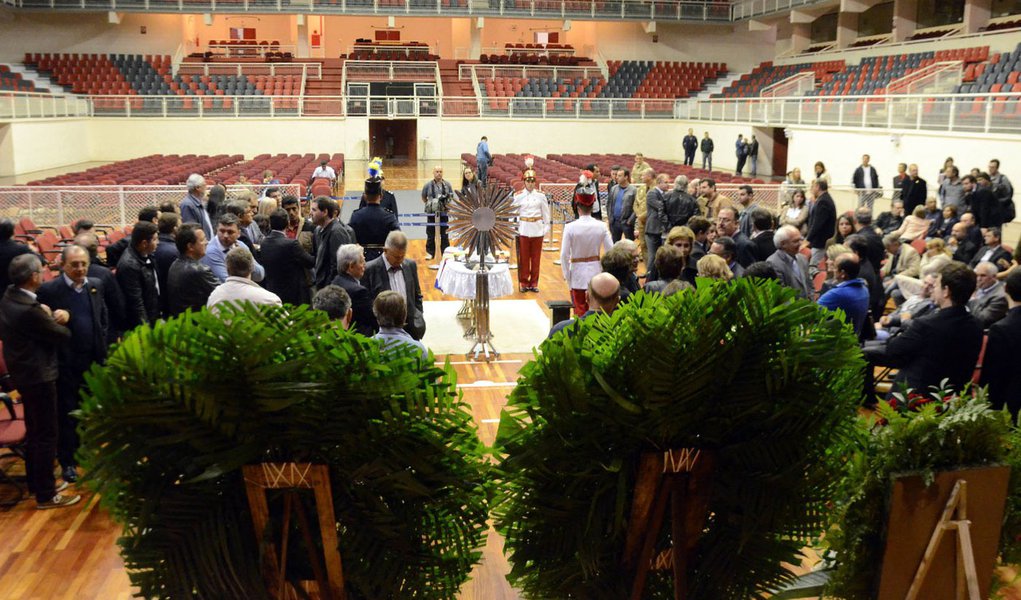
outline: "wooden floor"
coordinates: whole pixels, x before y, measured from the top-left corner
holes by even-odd
[[[83,491],[85,498],[78,507],[37,512],[33,501],[24,501],[12,509],[0,513],[0,600],[111,600],[131,597],[132,589],[115,543],[120,529],[99,506],[95,496]],[[449,358],[456,370],[461,393],[472,408],[482,441],[491,445],[496,435],[499,416],[521,368],[532,356],[527,354],[507,354],[490,363],[468,361],[464,355],[437,356],[438,363]],[[462,590],[462,600],[508,600],[520,598],[504,578],[509,568],[502,552],[502,539],[491,529],[482,560]],[[546,300],[567,299],[568,293],[559,266],[552,263],[557,253],[543,252],[539,293],[515,293],[511,298],[536,300],[547,314]],[[422,289],[427,300],[454,300],[433,287],[436,271],[428,269],[424,259],[424,241],[411,242],[409,257],[419,261]],[[421,184],[430,177],[431,166],[385,167],[388,180]],[[364,178],[363,170],[349,167],[347,177],[349,185]],[[810,549],[803,564],[791,569],[802,572],[818,559]],[[1008,590],[1000,597],[1021,600],[1021,594]]]

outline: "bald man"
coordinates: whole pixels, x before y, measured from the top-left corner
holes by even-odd
[[[621,289],[619,281],[612,274],[604,272],[596,275],[590,280],[586,293],[589,310],[576,319],[570,319],[557,323],[550,331],[549,338],[553,338],[558,332],[568,328],[572,328],[581,321],[599,312],[609,315],[613,313],[619,305]],[[570,329],[567,335],[572,335]]]

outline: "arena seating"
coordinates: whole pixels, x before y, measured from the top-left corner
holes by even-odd
[[[662,61],[608,61],[609,77],[606,86],[599,96],[606,98],[686,98],[702,90],[711,81],[725,74],[727,69],[725,64],[717,63],[666,62]]]
[[[299,184],[303,193],[311,181],[312,173],[322,160],[327,160],[329,164],[341,178],[344,170],[344,154],[338,153],[333,155],[308,153],[303,155],[294,154],[290,155],[282,154],[273,155],[261,154],[248,161],[235,162],[208,174],[211,179],[229,185],[237,183],[242,174],[251,182],[261,182],[265,171],[270,170],[282,184]]]
[[[823,78],[827,75],[841,71],[845,66],[844,60],[813,63],[802,63],[787,65],[774,65],[771,60],[764,62],[757,66],[749,73],[743,75],[736,81],[731,84],[714,97],[734,98],[759,96],[765,88],[804,71],[815,70],[817,80]]]
[[[29,182],[29,186],[61,185],[182,185],[192,173],[206,174],[243,160],[243,156],[222,154],[213,156],[197,155],[192,154],[180,156],[155,154],[131,160],[117,162],[103,166]]]
[[[517,78],[497,77],[482,80],[480,88],[484,96],[495,97],[561,98],[596,98],[607,82],[602,77],[594,78],[566,78],[562,77],[554,78],[535,77],[531,78]]]
[[[1021,75],[1021,43],[1012,52],[998,53],[989,56],[987,47],[981,62],[972,62],[966,66],[962,80],[962,84],[955,89],[954,93],[974,93],[1021,92],[1021,85],[1018,80]]]
[[[726,172],[720,171],[709,171],[675,162],[645,157],[646,162],[656,171],[666,173],[672,177],[683,174],[690,179],[696,177],[700,178],[711,177],[718,183],[751,184],[763,184],[764,180],[745,177],[736,177]],[[609,172],[611,165],[621,165],[630,169],[634,162],[634,154],[549,154],[547,158],[564,164],[575,170],[576,176],[578,171],[590,164],[597,164],[605,174]],[[609,179],[602,177],[604,182]]]
[[[35,88],[35,84],[31,81],[23,80],[21,73],[13,73],[7,65],[0,65],[0,91],[35,92],[40,91]]]
[[[586,57],[567,55],[533,53],[525,52],[516,52],[508,54],[484,54],[479,57],[482,64],[509,65],[540,65],[563,66],[582,66],[595,64],[590,58]]]
[[[1002,21],[991,23],[985,27],[979,30],[989,32],[996,31],[1000,31],[1012,29],[1021,28],[1021,18],[1015,18],[1017,17]]]
[[[163,55],[152,56],[113,54],[26,54],[24,58],[25,65],[50,78],[55,84],[69,88],[73,93],[99,95],[167,94],[171,67],[170,57]]]
[[[379,42],[362,38],[355,40],[355,48],[346,58],[350,60],[413,61],[432,61],[439,60],[440,56],[429,53],[429,46],[422,42],[415,41],[393,42]]]

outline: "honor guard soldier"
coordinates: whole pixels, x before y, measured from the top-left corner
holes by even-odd
[[[561,265],[564,277],[570,288],[575,315],[580,317],[588,311],[588,303],[586,293],[590,280],[601,271],[601,253],[609,250],[612,245],[610,233],[604,224],[591,216],[596,197],[595,187],[584,187],[577,195],[579,218],[567,224],[564,229],[561,251]]]
[[[349,223],[359,244],[363,246],[366,261],[371,261],[382,254],[386,238],[390,231],[400,230],[396,216],[382,208],[380,204],[382,188],[381,178],[376,177],[365,180],[364,190],[365,206],[354,211]]]
[[[519,288],[521,292],[538,292],[538,285],[543,239],[550,227],[550,209],[546,195],[538,190],[536,173],[531,167],[524,172],[524,189],[513,197],[513,204],[518,214],[518,264]]]

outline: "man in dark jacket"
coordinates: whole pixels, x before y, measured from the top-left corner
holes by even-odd
[[[995,197],[989,175],[981,172],[975,180],[974,190],[968,198],[970,212],[974,214],[975,220],[980,228],[1002,227],[1004,219],[1002,213],[1000,201]]]
[[[80,501],[80,495],[64,495],[58,494],[67,484],[57,485],[53,473],[58,434],[56,381],[58,377],[57,349],[70,339],[71,331],[65,326],[71,317],[65,310],[53,311],[38,301],[36,292],[41,285],[44,266],[35,254],[23,254],[12,259],[8,272],[11,283],[0,302],[0,339],[3,343],[3,355],[7,367],[23,401],[27,444],[25,459],[28,486],[40,509],[70,506]]]
[[[911,215],[916,206],[924,206],[927,196],[927,182],[923,179],[919,177],[917,164],[910,164],[908,170],[908,176],[902,181],[901,188],[902,192],[901,197],[904,202],[904,209],[906,214]]]
[[[769,211],[761,207],[757,207],[751,211],[752,234],[750,238],[752,245],[755,262],[766,261],[776,250],[773,238],[775,232],[773,228],[773,218]]]
[[[348,224],[354,232],[355,238],[364,249],[365,260],[372,260],[382,254],[384,243],[389,232],[400,229],[396,216],[382,208],[380,203],[382,188],[381,180],[377,178],[365,180],[363,197],[366,201],[365,206],[354,211]]]
[[[199,261],[205,256],[208,242],[201,226],[195,223],[186,223],[180,227],[175,240],[179,256],[172,265],[168,273],[167,287],[162,293],[168,297],[168,311],[170,317],[176,316],[190,309],[197,312],[205,306],[212,291],[219,285],[220,281],[208,266]]]
[[[693,133],[693,129],[689,128],[687,135],[682,140],[682,147],[684,151],[684,165],[688,166],[692,166],[694,161],[696,151],[699,145],[696,137]]]
[[[886,362],[877,361],[900,369],[895,381],[895,390],[900,383],[920,393],[928,394],[945,379],[949,380],[949,387],[959,391],[971,377],[982,345],[983,333],[981,324],[967,312],[966,305],[976,287],[976,275],[964,264],[952,263],[942,268],[933,291],[933,299],[940,309],[915,320],[898,335],[891,337],[886,346]]]
[[[988,329],[988,341],[979,384],[989,386],[989,397],[994,409],[999,409],[1006,405],[1015,419],[1021,409],[1021,269],[1016,269],[1006,277],[1005,288],[1009,308],[1006,316]]]
[[[288,223],[288,214],[282,209],[277,209],[269,215],[271,232],[263,239],[261,247],[262,263],[265,269],[265,276],[262,282],[263,287],[277,295],[283,303],[298,305],[310,303],[312,298],[310,270],[314,267],[315,259],[303,249],[297,240],[288,239],[284,233]]]
[[[665,195],[665,208],[668,222],[667,234],[673,227],[687,225],[689,219],[699,211],[696,199],[687,192],[688,178],[684,175],[679,175],[675,178],[673,189]]]
[[[159,243],[153,253],[152,258],[155,264],[158,284],[160,290],[166,290],[169,270],[174,261],[179,257],[179,252],[176,246],[175,239],[176,233],[180,225],[180,216],[174,212],[165,212],[160,215],[157,223]],[[167,295],[160,294],[160,314],[167,317],[168,313]]]
[[[130,245],[130,237],[124,237],[114,243],[107,246],[105,251],[106,257],[106,264],[114,268],[118,264],[121,257]],[[159,213],[157,206],[147,206],[139,210],[137,217],[139,222],[152,222],[154,225],[158,223]]]
[[[85,248],[75,245],[68,245],[62,251],[62,275],[42,285],[37,292],[39,302],[53,309],[68,311],[70,318],[66,326],[71,330],[71,340],[58,348],[58,373],[57,386],[58,408],[58,439],[57,458],[62,468],[64,480],[73,484],[77,479],[75,453],[80,443],[76,430],[77,420],[69,414],[79,408],[84,372],[94,363],[101,362],[106,358],[108,316],[99,279],[88,278],[89,254]]]
[[[714,150],[714,142],[710,137],[708,132],[705,132],[704,137],[700,144],[700,148],[702,155],[702,169],[712,171],[712,154]]]
[[[866,154],[862,156],[862,162],[860,166],[855,169],[852,178],[852,183],[858,192],[859,198],[859,206],[867,206],[871,213],[875,199],[881,194],[878,175],[876,170],[870,163],[870,156]]]
[[[1,289],[5,290],[9,284],[8,274],[7,270],[12,260],[19,255],[31,253],[32,251],[27,245],[19,241],[12,239],[15,232],[15,224],[9,219],[2,219],[0,222],[0,281]]]
[[[351,298],[352,322],[357,332],[368,337],[374,335],[378,329],[378,325],[372,309],[372,299],[369,289],[363,285],[360,281],[365,274],[366,264],[363,248],[357,244],[344,244],[339,250],[337,256],[337,268],[338,274],[332,283],[343,288]]]
[[[406,258],[408,241],[406,235],[400,231],[393,231],[388,235],[383,255],[366,264],[362,282],[368,289],[372,301],[381,292],[387,290],[397,291],[405,298],[407,305],[407,323],[404,328],[414,339],[419,340],[424,336],[426,329],[423,308],[423,297],[418,276],[418,267],[414,260]]]
[[[311,216],[316,228],[313,245],[313,252],[315,256],[314,277],[314,283],[316,290],[329,285],[336,276],[336,260],[337,252],[341,245],[355,243],[356,239],[353,231],[340,220],[339,207],[336,202],[330,198],[321,196],[313,200],[311,207]]]
[[[828,185],[825,180],[817,179],[812,183],[812,191],[814,199],[809,209],[808,230],[806,237],[811,253],[809,262],[810,278],[814,276],[820,262],[825,256],[826,243],[836,232],[836,210],[834,202],[828,192]]]
[[[113,272],[105,266],[99,264],[96,259],[98,250],[98,237],[90,231],[83,231],[74,238],[74,244],[84,247],[89,253],[90,259],[87,276],[99,280],[101,289],[108,314],[107,340],[108,344],[117,340],[123,331],[124,299],[119,285]]]
[[[158,284],[152,255],[159,243],[156,225],[150,222],[138,222],[134,226],[129,247],[117,264],[116,276],[125,298],[125,328],[129,331],[139,325],[155,323],[160,314]]]

